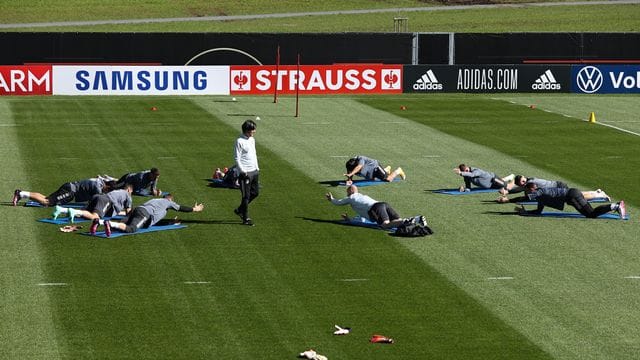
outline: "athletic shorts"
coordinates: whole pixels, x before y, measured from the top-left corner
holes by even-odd
[[[146,228],[150,226],[151,218],[149,214],[143,207],[138,207],[133,209],[133,210],[126,222],[126,226],[125,231],[130,233],[135,232],[142,228]]]
[[[380,166],[377,166],[374,170],[372,176],[373,174],[373,179],[378,179],[384,181],[386,181],[386,179],[388,175],[386,171]]]
[[[63,205],[68,203],[72,201],[76,193],[71,190],[71,184],[65,183],[57,190],[53,193],[46,197],[49,203],[49,206],[59,205]]]
[[[368,214],[371,221],[375,222],[379,225],[381,225],[386,221],[390,221],[395,220],[400,218],[399,214],[388,204],[385,202],[377,202],[369,209]]]
[[[111,203],[109,197],[106,195],[94,195],[88,204],[87,209],[90,213],[95,213],[101,218],[108,214],[110,217],[112,214]]]

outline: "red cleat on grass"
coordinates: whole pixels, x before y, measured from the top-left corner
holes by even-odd
[[[110,237],[112,232],[111,229],[111,225],[109,220],[105,220],[107,221],[104,221],[105,231],[106,236],[109,237]]]

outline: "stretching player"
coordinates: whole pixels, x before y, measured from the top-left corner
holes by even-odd
[[[350,205],[353,210],[361,217],[368,220],[377,223],[382,229],[388,229],[416,222],[423,226],[427,226],[427,222],[425,217],[421,215],[416,216],[412,218],[401,218],[399,214],[386,202],[379,202],[368,196],[360,193],[356,185],[351,185],[346,188],[347,197],[340,199],[335,199],[330,192],[325,195],[327,199],[335,205]],[[351,220],[346,214],[341,215],[347,221]]]
[[[379,161],[365,156],[360,155],[348,160],[345,165],[347,172],[343,175],[347,177],[346,185],[351,185],[353,182],[353,176],[357,175],[368,180],[378,179],[382,181],[392,182],[398,175],[404,180],[406,177],[405,173],[402,168],[399,167],[392,172],[390,166],[382,168]]]
[[[193,207],[186,206],[175,203],[172,195],[167,195],[162,198],[152,199],[137,207],[132,210],[126,222],[119,222],[100,219],[94,219],[90,229],[90,234],[95,234],[100,224],[104,225],[106,235],[110,237],[112,228],[118,229],[123,232],[133,233],[143,228],[148,228],[156,224],[166,216],[168,208],[181,212],[199,212],[203,210],[204,206],[196,202]]]
[[[103,177],[94,178],[64,183],[60,188],[50,195],[46,196],[39,192],[23,191],[17,188],[14,192],[12,203],[15,207],[21,199],[28,199],[37,202],[44,206],[64,205],[72,201],[79,202],[88,202],[94,195],[106,192],[112,189],[113,183],[106,181]]]
[[[115,215],[126,215],[131,211],[132,205],[132,200],[131,196],[132,190],[132,185],[126,185],[124,189],[115,190],[105,194],[98,194],[93,196],[85,209],[80,209],[68,208],[56,205],[55,210],[52,215],[53,219],[57,219],[61,214],[68,214],[71,223],[74,223],[75,217],[82,217],[91,220],[107,217],[111,217]]]
[[[459,192],[470,191],[472,184],[483,189],[506,189],[509,183],[514,180],[514,175],[510,174],[508,177],[501,178],[494,173],[483,170],[479,168],[471,168],[469,165],[461,164],[456,168],[454,168],[454,172],[464,178],[464,185],[460,185]]]
[[[134,173],[128,173],[122,176],[116,183],[115,187],[119,189],[124,188],[124,186],[128,184],[133,186],[133,193],[136,195],[146,195],[146,192],[155,196],[161,196],[161,191],[157,187],[158,179],[160,175],[158,168],[154,168]]]
[[[510,199],[505,195],[508,193],[515,193],[524,191],[527,185],[533,183],[539,188],[570,188],[567,184],[561,181],[555,181],[536,178],[527,178],[521,175],[516,175],[515,178],[514,183],[507,186],[508,190],[504,189],[500,189],[501,196],[496,201],[500,203],[515,202],[522,202],[528,200],[526,196],[523,196]],[[581,191],[586,200],[599,199],[605,199],[606,201],[610,201],[610,197],[605,192],[600,189],[593,191]]]
[[[527,185],[525,192],[530,201],[537,201],[538,204],[537,209],[528,211],[521,207],[516,207],[516,211],[522,215],[531,214],[537,215],[541,214],[545,206],[548,206],[558,210],[563,210],[565,204],[571,205],[583,215],[588,218],[595,218],[611,211],[617,211],[623,220],[626,216],[626,210],[624,201],[622,200],[617,203],[613,203],[599,206],[594,209],[583,196],[581,191],[575,188],[538,188],[535,182]]]

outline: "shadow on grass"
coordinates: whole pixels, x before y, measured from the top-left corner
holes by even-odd
[[[233,224],[242,225],[241,221],[235,220],[194,220],[190,219],[188,220],[179,220],[178,223],[183,224]],[[168,220],[167,223],[161,225],[168,225],[172,223],[172,220]]]
[[[345,182],[342,180],[327,180],[325,181],[321,181],[317,182],[320,184],[327,185],[334,187],[335,187],[339,186],[341,182]]]
[[[487,211],[483,213],[485,214],[494,215],[514,215],[518,216],[519,215],[517,212],[511,211]]]
[[[374,224],[360,223],[355,223],[349,222],[342,220],[331,220],[314,218],[304,217],[295,217],[301,219],[308,221],[320,223],[327,223],[345,226],[364,228],[369,229],[376,230],[380,230],[387,231]]]

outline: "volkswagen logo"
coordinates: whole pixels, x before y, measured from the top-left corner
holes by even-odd
[[[591,66],[586,66],[579,70],[577,74],[576,79],[577,85],[580,90],[585,93],[593,93],[599,90],[603,83],[603,76],[601,72],[597,67]]]

